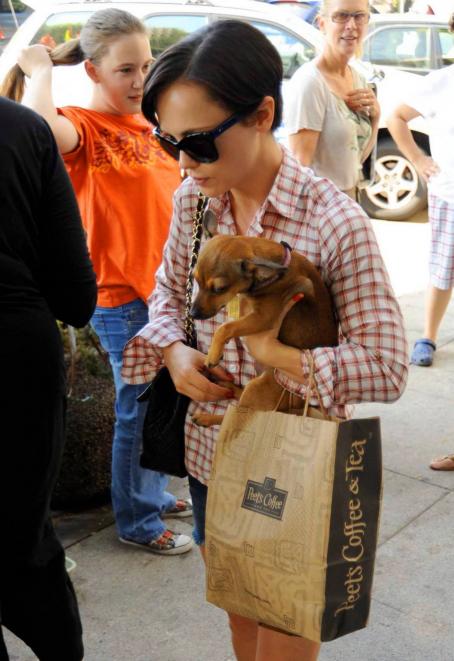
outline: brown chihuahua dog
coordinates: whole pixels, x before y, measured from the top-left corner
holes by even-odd
[[[303,294],[302,299],[293,306],[283,320],[278,336],[281,343],[300,349],[311,349],[321,346],[334,346],[338,344],[338,329],[329,292],[313,264],[305,257],[292,251],[287,244],[266,239],[240,236],[217,235],[206,243],[199,255],[194,272],[199,289],[191,309],[191,315],[196,319],[209,319],[236,297],[240,296],[240,308],[243,315],[236,319],[227,321],[216,330],[206,360],[207,367],[217,366],[222,357],[225,344],[232,338],[250,335],[273,328],[284,304],[296,295]],[[291,404],[289,393],[282,397],[283,389],[274,379],[274,370],[270,368],[249,382],[244,389],[233,387],[240,405],[259,410],[288,410]],[[221,423],[223,417],[196,412],[192,418],[198,424],[205,426]],[[204,219],[205,230],[212,236],[215,217],[211,211],[206,211]],[[227,387],[232,388],[232,384],[224,382]]]

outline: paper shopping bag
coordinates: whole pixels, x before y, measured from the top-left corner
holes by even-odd
[[[374,562],[376,550],[382,486],[382,466],[379,419],[328,420],[299,415],[274,412],[263,412],[230,406],[220,430],[208,492],[206,528],[207,578],[207,600],[228,611],[315,641],[328,641],[366,626],[369,613]]]

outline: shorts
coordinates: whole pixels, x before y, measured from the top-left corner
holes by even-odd
[[[446,201],[434,195],[429,194],[429,217],[431,229],[431,242],[429,262],[430,283],[435,287],[442,290],[447,290],[453,287],[454,283],[454,204]]]
[[[205,541],[205,520],[206,512],[207,494],[208,488],[195,478],[189,474],[189,488],[192,501],[193,517],[193,539],[197,545],[204,545]]]

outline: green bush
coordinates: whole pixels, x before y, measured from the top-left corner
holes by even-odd
[[[68,37],[73,38],[78,37],[83,26],[84,23],[66,24],[61,24],[49,26],[43,25],[33,39],[33,43],[44,43],[52,47],[67,41],[67,32],[69,29]]]
[[[183,30],[175,28],[155,28],[151,31],[150,40],[150,44],[153,56],[156,58],[168,47],[179,41],[188,34]]]

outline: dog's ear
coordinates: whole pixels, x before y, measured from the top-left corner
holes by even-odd
[[[251,260],[242,260],[242,268],[243,272],[250,273],[258,283],[263,282],[275,275],[283,273],[287,271],[288,267],[266,259],[260,258],[255,258]]]
[[[203,228],[205,237],[211,238],[217,234],[217,230],[218,220],[216,215],[211,209],[207,209],[204,213],[202,221]]]

